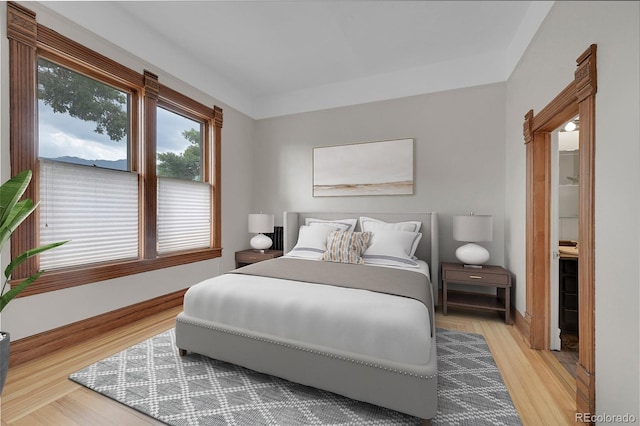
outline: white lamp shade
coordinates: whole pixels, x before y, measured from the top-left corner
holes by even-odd
[[[249,214],[248,221],[248,231],[251,233],[270,233],[274,232],[274,215],[264,214]]]
[[[492,216],[488,215],[475,215],[456,216],[453,217],[453,237],[455,241],[471,242],[492,241],[493,228],[492,225]]]

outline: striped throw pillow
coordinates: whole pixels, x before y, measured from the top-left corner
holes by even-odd
[[[371,239],[371,232],[366,232],[331,231],[327,240],[327,249],[320,260],[335,262],[355,264],[363,264],[364,262],[362,255],[367,248]]]

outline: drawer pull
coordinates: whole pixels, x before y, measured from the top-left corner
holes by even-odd
[[[482,279],[482,276],[472,275],[470,275],[469,278],[474,279]]]

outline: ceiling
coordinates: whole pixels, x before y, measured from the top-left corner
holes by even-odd
[[[263,118],[505,81],[519,60],[553,3],[548,1],[240,1],[41,2],[43,6],[61,15],[158,68],[175,76],[253,118]]]

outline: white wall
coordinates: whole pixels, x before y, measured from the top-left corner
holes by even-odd
[[[223,108],[224,118],[222,133],[222,236],[223,254],[222,258],[109,280],[42,294],[14,299],[2,313],[2,329],[11,332],[12,341],[114,310],[185,288],[205,278],[233,268],[235,251],[246,248],[246,215],[250,212],[253,177],[250,166],[253,120],[157,68],[153,64],[145,63],[121,49],[100,39],[37,3],[30,3],[25,6],[36,12],[39,22],[139,72],[147,69],[157,74],[161,82],[207,105],[217,105]],[[2,25],[0,61],[2,90],[1,133],[1,177],[3,182],[10,177],[9,158],[8,67],[8,42],[6,38],[6,3],[2,1],[0,19]],[[10,257],[6,251],[2,257],[3,262]],[[163,45],[151,46],[161,50]]]
[[[505,228],[505,254],[507,265],[516,275],[517,296],[516,307],[521,314],[525,314],[525,149],[523,144],[522,125],[524,115],[530,108],[538,112],[572,81],[576,65],[575,60],[593,43],[597,44],[598,90],[596,97],[595,209],[596,225],[595,233],[596,399],[597,414],[632,414],[639,420],[639,319],[638,310],[640,277],[638,267],[640,256],[639,242],[640,220],[640,139],[639,122],[640,112],[639,63],[640,41],[640,2],[556,2],[507,84]]]
[[[256,180],[254,193],[255,207],[266,212],[273,212],[281,223],[281,212],[288,210],[295,211],[435,211],[439,212],[441,260],[455,261],[454,252],[459,243],[452,240],[452,216],[472,212],[494,215],[494,241],[486,244],[491,254],[490,263],[503,264],[504,160],[505,87],[502,83],[352,106],[299,114],[256,121],[254,162]],[[342,197],[312,197],[312,148],[316,147],[402,138],[415,138],[414,195]]]

